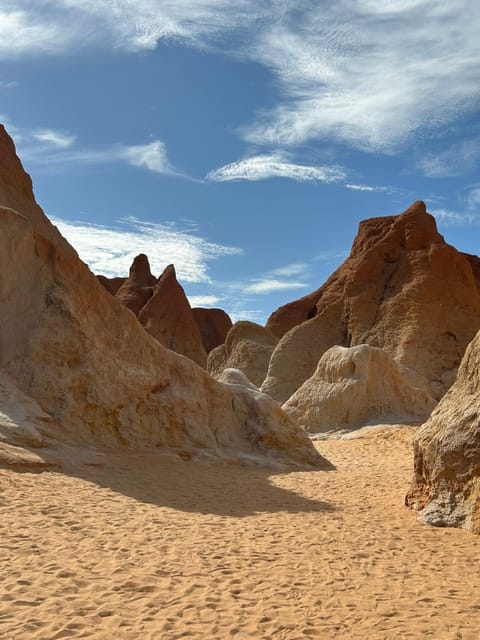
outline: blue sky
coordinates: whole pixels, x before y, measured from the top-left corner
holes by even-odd
[[[361,218],[399,213],[417,198],[425,200],[447,241],[464,251],[478,253],[480,223],[480,4],[459,0],[340,0],[335,2],[300,0],[3,0],[0,6],[0,118],[14,138],[26,169],[32,174],[38,201],[95,272],[124,276],[133,257],[140,252],[148,253],[155,274],[172,261],[193,305],[221,306],[235,318],[263,322],[275,308],[320,286],[348,253]]]

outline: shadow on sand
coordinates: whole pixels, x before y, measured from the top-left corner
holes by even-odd
[[[270,468],[241,466],[237,464],[183,461],[179,457],[152,453],[114,452],[90,451],[89,455],[82,455],[82,451],[71,448],[67,456],[64,450],[60,458],[61,466],[32,467],[27,465],[9,469],[19,472],[37,473],[42,472],[57,473],[78,478],[98,486],[129,497],[141,502],[174,509],[185,512],[241,517],[263,512],[268,513],[286,512],[293,513],[329,512],[335,510],[334,505],[318,500],[313,500],[277,486],[270,481],[273,476],[294,473],[328,473],[326,470],[278,470]],[[47,454],[45,462],[52,462]]]

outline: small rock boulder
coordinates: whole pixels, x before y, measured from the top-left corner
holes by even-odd
[[[349,348],[334,346],[323,355],[313,376],[306,381],[283,406],[284,410],[300,424],[304,425],[309,432],[316,433],[334,430],[359,428],[367,424],[382,422],[399,422],[424,420],[430,413],[435,404],[434,400],[423,390],[410,387],[402,377],[399,367],[387,353],[378,348],[364,344]]]

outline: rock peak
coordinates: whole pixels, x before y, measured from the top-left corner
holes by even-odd
[[[148,258],[145,254],[138,254],[134,259],[130,268],[129,273],[129,278],[134,278],[137,282],[141,281],[145,283],[145,285],[152,285],[151,280],[153,277],[151,272],[150,265]]]

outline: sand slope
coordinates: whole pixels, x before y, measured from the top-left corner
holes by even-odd
[[[480,632],[480,575],[477,568],[480,551],[480,538],[461,530],[432,528],[417,522],[415,513],[402,506],[412,473],[411,441],[414,429],[368,430],[361,438],[317,443],[320,450],[336,465],[338,470],[273,474],[271,470],[186,463],[170,457],[125,454],[107,459],[99,454],[88,465],[70,464],[68,471],[18,472],[0,468],[0,567],[0,637],[10,640],[74,638],[133,640],[168,640],[179,638],[296,640],[314,638],[408,639],[421,638],[477,640]]]

